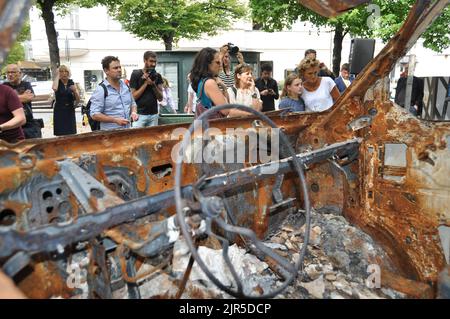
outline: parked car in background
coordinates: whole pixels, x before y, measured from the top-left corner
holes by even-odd
[[[80,101],[78,105],[76,106],[77,108],[82,106],[86,104],[88,100],[85,95],[85,91],[80,84],[81,83],[76,82],[75,84],[78,90],[80,97]]]
[[[39,108],[52,108],[52,103],[54,99],[54,93],[52,87],[52,81],[30,81],[35,94],[35,98],[33,100],[33,107],[34,109]]]
[[[54,96],[54,92],[52,88],[53,81],[30,81],[33,88],[35,94],[35,98],[33,100],[33,108],[40,109],[53,108]],[[75,83],[80,94],[80,103],[75,107],[78,107],[85,104],[85,93],[79,83]]]

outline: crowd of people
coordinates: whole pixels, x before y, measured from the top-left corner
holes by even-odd
[[[201,49],[196,55],[190,72],[187,77],[189,84],[187,93],[188,101],[184,109],[185,113],[195,113],[196,118],[211,107],[229,104],[241,104],[263,112],[275,111],[275,101],[279,99],[278,108],[290,112],[321,112],[330,109],[339,97],[353,81],[348,64],[343,64],[337,77],[328,69],[326,65],[318,60],[316,51],[312,49],[307,50],[295,70],[285,78],[280,96],[278,82],[272,77],[273,69],[270,64],[262,64],[260,71],[260,78],[255,78],[253,67],[245,63],[243,54],[228,44],[217,50],[209,47]],[[159,113],[177,113],[168,80],[156,71],[157,57],[156,52],[146,51],[143,56],[143,67],[132,72],[129,81],[125,79],[119,58],[114,56],[105,56],[101,62],[106,78],[98,84],[84,110],[92,129],[108,130],[122,128],[139,128],[158,125]],[[16,142],[25,138],[41,138],[41,128],[43,124],[33,118],[32,103],[34,93],[30,83],[22,80],[22,72],[16,64],[6,66],[8,82],[0,85],[0,138],[9,142]],[[55,136],[77,134],[75,110],[80,100],[80,94],[67,66],[61,65],[57,71],[52,84],[55,98],[53,114],[53,127]],[[216,113],[213,117],[219,118],[223,117],[246,116],[248,112],[235,109],[227,109]],[[420,97],[414,98],[412,102],[420,112]],[[238,63],[233,69],[231,53],[237,59]],[[402,97],[395,98],[400,101]]]
[[[253,68],[245,63],[242,54],[237,56],[238,64],[234,70],[230,69],[231,62],[230,58],[229,45],[223,45],[218,52],[211,48],[205,48],[200,51],[195,58],[191,72],[188,78],[190,85],[188,91],[188,102],[185,108],[185,112],[195,112],[197,117],[211,107],[226,104],[239,104],[247,106],[259,111],[266,112],[275,110],[275,100],[280,99],[278,84],[272,77],[272,65],[266,64],[261,65],[261,76],[255,80],[253,73]],[[306,51],[304,57],[297,67],[295,72],[291,74],[285,79],[280,101],[279,108],[297,112],[303,111],[318,112],[328,110],[351,82],[348,72],[348,64],[343,65],[340,76],[336,78],[325,65],[316,59],[316,51],[311,49]],[[232,109],[218,113],[214,117],[226,117],[248,115],[247,112]],[[199,100],[194,107],[196,99]]]

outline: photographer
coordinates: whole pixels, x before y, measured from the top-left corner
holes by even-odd
[[[233,45],[231,42],[227,44],[222,46],[219,52],[220,60],[222,64],[221,69],[219,76],[220,80],[225,84],[227,88],[234,87],[235,83],[234,71],[231,70],[231,55],[235,55],[238,60],[240,65],[245,64],[243,56],[238,47]]]
[[[279,97],[278,85],[276,81],[272,77],[272,72],[273,70],[271,65],[267,64],[263,64],[261,68],[261,77],[256,80],[255,84],[258,89],[260,93],[263,104],[262,111],[264,112],[271,111],[275,110],[275,104],[274,100],[278,99]]]
[[[140,70],[134,70],[130,79],[130,88],[137,105],[137,112],[139,116],[138,121],[133,123],[133,127],[145,127],[158,125],[158,101],[163,101],[163,82],[162,77],[155,69],[157,61],[157,57],[155,53],[151,51],[146,51],[144,54],[144,68]]]

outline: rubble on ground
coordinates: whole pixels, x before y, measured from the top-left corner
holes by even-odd
[[[370,274],[367,271],[369,266],[379,260],[387,260],[386,253],[366,234],[349,224],[341,215],[319,213],[312,211],[311,227],[309,247],[304,261],[304,272],[285,291],[275,298],[302,299],[374,299],[387,298],[392,299],[405,298],[405,294],[386,288],[369,288],[366,281]],[[230,259],[242,281],[245,293],[256,296],[268,293],[282,284],[281,278],[271,271],[268,265],[244,249],[235,244],[229,247]],[[140,282],[140,290],[142,298],[174,298],[189,261],[190,255],[188,246],[181,236],[174,246],[171,266]],[[302,215],[286,218],[286,223],[263,244],[295,263],[298,258],[303,243],[306,225],[299,226],[300,220],[304,220]],[[210,240],[202,246],[197,251],[210,271],[226,286],[236,290],[236,284],[223,258],[220,243]],[[232,297],[215,286],[207,277],[195,262],[181,298],[230,298]],[[149,270],[141,269],[138,274]]]

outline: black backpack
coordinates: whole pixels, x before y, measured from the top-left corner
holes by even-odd
[[[82,106],[82,111],[81,109],[82,115],[86,114],[90,126],[92,131],[100,130],[100,122],[98,121],[93,120],[90,114],[91,100],[90,98],[88,102],[85,106]],[[105,100],[108,95],[108,91],[102,80],[99,84],[103,89],[104,91],[104,98]]]

